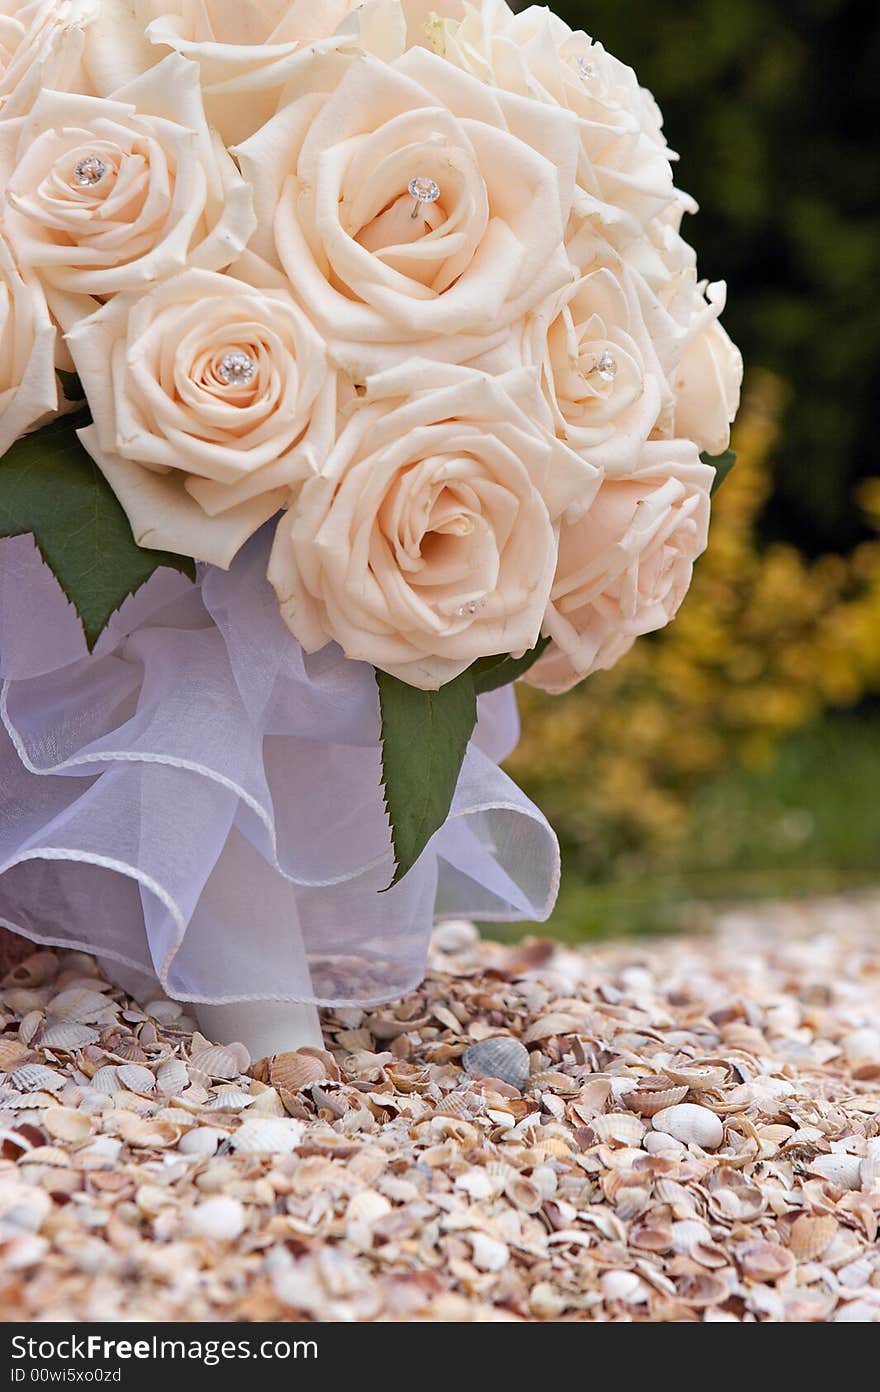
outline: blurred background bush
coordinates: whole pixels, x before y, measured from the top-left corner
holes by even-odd
[[[614,672],[598,675],[563,699],[522,692],[525,734],[511,769],[560,831],[566,871],[554,929],[572,936],[681,925],[683,904],[737,896],[818,892],[880,881],[880,465],[875,450],[880,349],[880,151],[876,137],[880,112],[880,9],[874,0],[644,0],[637,6],[596,6],[557,0],[553,8],[633,66],[662,106],[670,145],[682,151],[677,180],[702,206],[684,230],[697,249],[702,275],[729,281],[726,326],[742,348],[747,367],[744,403],[735,433],[738,465],[717,497],[710,545],[679,618],[665,633],[640,642]]]

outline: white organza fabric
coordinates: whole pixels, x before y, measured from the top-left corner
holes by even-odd
[[[0,541],[0,924],[41,943],[84,948],[115,964],[121,977],[156,982],[173,997],[200,1002],[307,1000],[320,1004],[374,1004],[400,996],[422,979],[429,931],[435,919],[464,916],[488,920],[545,920],[554,904],[559,878],[559,845],[547,821],[498,767],[519,735],[512,690],[484,696],[449,818],[403,882],[383,894],[394,869],[381,791],[378,700],[372,668],[346,659],[335,645],[307,657],[285,628],[265,577],[269,538],[259,533],[227,571],[202,566],[196,584],[163,569],[119,610],[89,656],[76,616],[28,537]]]

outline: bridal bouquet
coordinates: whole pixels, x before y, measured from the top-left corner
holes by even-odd
[[[680,222],[695,204],[675,187],[657,105],[626,66],[542,7],[514,14],[503,1],[337,0],[0,0],[0,536],[31,534],[96,653],[144,585],[221,589],[226,613],[248,575],[306,665],[335,656],[379,685],[382,784],[393,844],[395,884],[411,869],[449,811],[483,696],[519,678],[555,693],[614,663],[640,635],[664,626],[678,610],[707,537],[712,483],[729,466],[729,428],[738,400],[742,361],[719,322],[725,286],[701,282]]]

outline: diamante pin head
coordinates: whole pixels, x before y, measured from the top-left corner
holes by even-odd
[[[89,155],[79,160],[74,169],[74,177],[77,184],[83,187],[91,187],[99,183],[106,173],[106,166],[103,160],[96,155]]]
[[[408,190],[414,201],[411,217],[416,219],[421,204],[432,204],[439,200],[441,193],[439,185],[431,178],[424,176],[416,176],[408,181]]]
[[[601,379],[606,382],[612,382],[616,378],[618,371],[618,365],[614,357],[608,350],[604,350],[599,356],[595,363],[595,370]]]
[[[220,362],[217,372],[222,382],[228,386],[246,386],[251,382],[256,372],[256,363],[251,355],[241,350],[234,350],[227,353]]]
[[[483,606],[485,602],[469,601],[458,608],[456,612],[458,617],[475,616]]]
[[[587,81],[596,76],[596,68],[586,58],[580,57],[577,61],[577,70],[578,74],[582,80]]]

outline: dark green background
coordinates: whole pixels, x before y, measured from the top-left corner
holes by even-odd
[[[685,219],[685,234],[699,251],[701,275],[729,281],[729,306],[724,320],[749,365],[770,367],[792,388],[782,437],[774,459],[775,490],[764,519],[765,535],[792,540],[807,552],[848,549],[861,535],[863,524],[852,494],[856,480],[880,473],[875,441],[880,353],[880,120],[880,4],[827,0],[643,0],[637,3],[583,4],[557,0],[553,7],[575,28],[584,29],[635,70],[661,103],[670,145],[682,153],[676,180],[702,204],[698,217]]]

